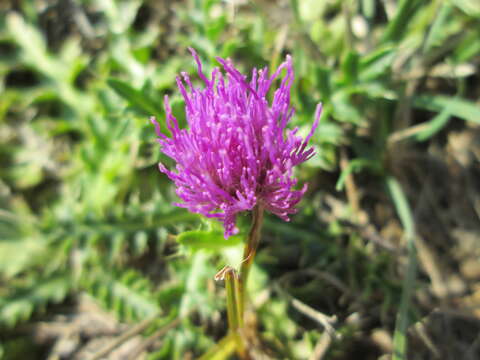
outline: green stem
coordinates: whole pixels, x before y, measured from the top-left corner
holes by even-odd
[[[240,293],[240,281],[237,273],[232,267],[226,267],[224,271],[225,282],[227,297],[227,312],[229,328],[229,333],[235,334],[236,350],[240,358],[247,360],[249,358],[242,335],[243,323],[243,316]]]
[[[241,312],[240,297],[240,283],[238,275],[234,269],[230,267],[227,267],[224,273],[227,298],[227,311],[229,327],[231,331],[238,331],[243,325],[243,317]]]
[[[263,219],[264,208],[260,203],[253,209],[252,220],[252,224],[244,250],[243,259],[240,270],[240,309],[242,317],[243,318],[245,303],[247,294],[246,293],[248,276],[258,247]]]
[[[253,209],[252,218],[252,224],[244,250],[243,259],[240,270],[240,276],[231,266],[226,266],[215,275],[215,280],[225,280],[227,303],[227,312],[229,328],[229,332],[234,338],[237,353],[241,359],[246,360],[251,359],[245,345],[244,328],[244,313],[248,275],[255,256],[259,241],[264,211],[263,206],[258,205]]]

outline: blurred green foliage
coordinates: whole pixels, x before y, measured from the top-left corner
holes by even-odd
[[[298,282],[287,278],[298,273],[326,270],[339,276],[366,304],[381,292],[383,309],[394,314],[400,304],[401,281],[395,273],[393,255],[373,249],[343,226],[351,211],[325,225],[319,218],[319,196],[327,192],[315,185],[321,170],[338,174],[337,190],[342,190],[348,175],[359,172],[372,174],[380,183],[394,173],[388,158],[397,141],[427,141],[446,129],[452,121],[480,122],[480,107],[470,95],[468,79],[477,76],[480,50],[480,5],[472,0],[330,1],[301,0],[281,1],[178,1],[164,2],[129,0],[72,1],[66,2],[21,0],[0,6],[0,61],[0,324],[5,331],[49,313],[49,306],[86,292],[121,321],[135,321],[157,315],[160,323],[196,311],[201,321],[183,320],[179,328],[167,332],[162,347],[152,352],[148,359],[183,359],[187,351],[196,357],[208,350],[219,337],[207,327],[225,327],[223,290],[207,286],[215,272],[238,255],[240,238],[224,243],[218,228],[170,204],[175,198],[171,184],[155,167],[160,155],[148,116],[163,118],[163,94],[171,93],[173,111],[182,122],[183,103],[175,88],[175,76],[181,71],[196,72],[186,47],[195,47],[211,71],[216,56],[231,57],[245,71],[252,67],[277,66],[287,52],[293,54],[296,76],[293,93],[296,116],[293,124],[305,131],[310,127],[317,102],[324,103],[324,113],[313,139],[318,155],[300,169],[300,179],[312,183],[312,190],[292,224],[284,224],[270,216],[265,227],[265,246],[258,255],[253,293],[257,295],[281,275],[289,292],[323,311],[330,312],[329,297],[338,291],[317,277]],[[302,323],[302,319],[287,312],[288,300],[272,293],[269,302],[260,306],[258,313],[264,339],[278,358],[307,359],[323,331]],[[0,346],[0,354],[12,359],[22,342],[15,338]],[[333,357],[347,354],[348,324],[339,330],[347,335],[332,350]],[[339,148],[347,148],[352,159],[346,168],[338,169]],[[431,88],[424,79],[433,78],[439,84]],[[180,234],[177,245],[169,234]],[[403,121],[416,113],[413,124]],[[242,219],[244,232],[248,227],[248,219]],[[348,245],[338,240],[349,236]]]

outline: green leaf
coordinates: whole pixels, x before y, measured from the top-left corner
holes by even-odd
[[[343,134],[342,128],[336,123],[329,121],[323,121],[319,123],[317,130],[314,135],[314,139],[319,143],[323,144],[328,143],[328,144],[337,145],[341,142]]]
[[[467,121],[471,121],[476,123],[480,123],[480,106],[472,102],[456,97],[449,97],[441,95],[421,95],[413,97],[413,105],[418,108],[429,110],[429,111],[440,112],[447,108],[452,116],[458,117]]]
[[[176,238],[179,243],[193,250],[197,250],[204,249],[209,250],[218,251],[226,247],[236,246],[242,242],[242,237],[239,235],[234,235],[225,240],[223,232],[216,230],[205,231],[199,230],[194,230],[192,231],[187,231],[180,234]]]
[[[363,13],[364,14],[366,18],[370,20],[374,18],[375,14],[375,7],[376,5],[374,0],[363,0],[361,1],[362,5]]]
[[[148,248],[148,236],[147,232],[143,231],[139,231],[137,232],[136,232],[133,238],[133,252],[135,256],[139,256],[145,252]]]
[[[72,286],[72,279],[67,275],[56,275],[45,279],[38,279],[32,282],[31,286],[24,288],[20,288],[13,291],[11,296],[0,298],[0,324],[5,324],[8,326],[13,326],[20,322],[28,319],[34,311],[52,302],[57,303],[63,300]]]
[[[98,265],[93,272],[86,273],[82,281],[84,287],[88,292],[108,309],[116,311],[120,318],[129,320],[133,318],[140,319],[153,316],[161,311],[155,295],[152,290],[153,287],[148,278],[136,271],[131,269],[126,271],[105,271]]]
[[[417,133],[415,137],[417,141],[423,141],[427,140],[433,136],[446,126],[451,116],[451,111],[447,108],[438,114],[431,120],[429,122],[426,129],[423,129],[421,132]]]
[[[346,84],[352,84],[356,82],[358,77],[359,63],[359,57],[357,53],[353,51],[349,51],[343,60],[341,66],[343,76],[345,80]]]
[[[334,114],[337,119],[342,122],[351,123],[357,125],[363,124],[364,119],[362,115],[356,107],[351,103],[349,94],[345,91],[338,91],[331,97],[331,101],[333,109]]]
[[[232,332],[219,341],[217,344],[201,357],[199,360],[224,360],[229,359],[231,355],[235,352],[237,345],[238,339],[238,334]]]
[[[476,30],[469,33],[467,32],[460,41],[458,45],[454,51],[454,55],[455,61],[459,63],[469,61],[473,57],[477,56],[480,52],[480,31]]]
[[[204,251],[198,251],[191,257],[189,268],[183,279],[185,286],[179,305],[179,316],[186,316],[192,310],[196,309],[205,316],[211,315],[213,310],[211,298],[205,290],[205,285],[209,279],[214,278],[215,271],[209,264],[209,255]]]
[[[206,34],[210,41],[214,42],[218,42],[219,37],[224,33],[226,25],[227,25],[227,20],[225,15],[222,15],[217,18],[213,20],[208,21],[205,25],[206,29]]]
[[[445,38],[448,34],[444,30],[446,23],[451,12],[453,8],[449,2],[445,2],[442,6],[431,27],[424,45],[424,52],[428,51],[433,47],[439,45]]]
[[[410,322],[408,314],[411,304],[411,297],[415,287],[417,261],[415,243],[416,232],[413,215],[407,199],[400,185],[395,178],[389,176],[386,180],[386,184],[395,207],[396,211],[404,229],[404,235],[406,240],[408,253],[407,272],[402,285],[402,293],[400,307],[397,316],[394,334],[394,340],[393,360],[402,360],[406,359],[407,347],[407,330]]]
[[[2,239],[0,242],[0,274],[6,278],[10,278],[30,267],[39,263],[42,258],[46,255],[48,249],[45,242],[32,237],[23,239],[16,238],[10,239]],[[15,257],[11,255],[15,253]]]
[[[422,2],[422,0],[401,0],[398,6],[397,12],[391,21],[389,22],[384,34],[382,41],[385,42],[393,41],[397,41],[401,40],[408,27],[408,24],[412,21],[412,17],[415,15],[417,8]]]
[[[111,32],[120,34],[126,32],[131,26],[134,21],[138,11],[142,3],[140,0],[132,0],[119,2],[111,0],[99,0],[96,5],[102,10],[108,21],[108,27]]]
[[[359,94],[367,96],[374,99],[381,99],[394,100],[397,98],[397,94],[392,90],[386,87],[383,82],[376,80],[378,81],[366,82],[362,82],[344,89],[342,90],[349,95]]]
[[[340,191],[343,189],[345,181],[348,175],[354,172],[357,172],[366,168],[369,168],[375,171],[380,171],[380,165],[372,160],[366,159],[355,159],[350,161],[347,167],[342,171],[338,180],[336,184],[336,191]]]
[[[43,36],[36,28],[25,22],[24,18],[15,12],[10,12],[6,18],[6,23],[8,31],[14,39],[16,43],[22,47],[23,52],[22,56],[25,61],[33,66],[41,72],[45,73],[52,77],[56,77],[58,73],[63,74],[65,73],[65,69],[48,54]]]
[[[452,0],[452,3],[460,9],[466,14],[473,17],[480,17],[480,3],[476,0]]]
[[[370,80],[375,79],[387,72],[390,68],[396,56],[396,48],[391,46],[384,46],[379,49],[366,56],[360,60],[360,74],[359,76],[362,81],[366,81]]]
[[[73,81],[72,77],[78,70],[81,63],[78,58],[74,61],[68,62],[52,55],[48,50],[42,35],[35,27],[25,21],[24,18],[15,12],[10,12],[6,18],[6,26],[9,34],[21,49],[21,62],[27,64],[39,73],[52,81],[54,93],[77,112],[82,115],[91,110],[93,105],[92,100],[88,95],[78,91],[69,81]]]
[[[320,91],[322,98],[327,99],[329,99],[332,91],[331,86],[331,69],[325,66],[319,65],[315,68],[315,72],[317,83],[317,85]]]
[[[161,114],[163,114],[163,109],[158,106],[156,101],[152,99],[147,95],[136,89],[126,82],[118,79],[111,78],[107,80],[108,85],[119,95],[127,101],[129,105],[135,108],[140,111],[143,115],[148,116],[154,116],[161,117]],[[158,122],[161,124],[163,122]]]

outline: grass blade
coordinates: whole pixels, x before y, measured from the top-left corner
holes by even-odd
[[[438,16],[436,16],[434,21],[431,27],[424,45],[424,51],[425,53],[435,46],[436,46],[442,42],[446,35],[444,28],[451,12],[453,7],[450,3],[446,2],[442,6],[439,11]]]
[[[339,191],[343,190],[343,189],[347,176],[352,173],[357,172],[365,168],[369,168],[377,173],[380,169],[380,166],[375,162],[371,160],[367,159],[359,158],[360,159],[355,159],[349,162],[348,166],[342,171],[338,180],[336,184],[336,190]]]
[[[416,10],[421,1],[419,0],[402,0],[398,6],[397,12],[392,20],[387,27],[383,38],[383,42],[396,41],[400,40],[403,36],[408,27],[408,23],[411,22]]]
[[[403,227],[407,245],[408,256],[407,273],[403,281],[401,301],[399,310],[396,321],[393,343],[393,353],[392,360],[405,360],[407,355],[407,330],[409,323],[408,312],[409,312],[411,297],[414,290],[417,264],[415,244],[415,228],[413,216],[407,199],[400,185],[395,178],[389,176],[386,180],[386,184]]]
[[[447,108],[451,115],[461,118],[465,120],[480,123],[480,106],[472,102],[456,97],[449,97],[441,95],[420,95],[413,98],[413,105],[418,108],[436,112],[439,112]]]
[[[443,129],[447,125],[450,118],[451,114],[448,107],[441,112],[436,115],[433,119],[429,121],[427,127],[420,132],[416,136],[416,141],[423,141],[427,140]]]

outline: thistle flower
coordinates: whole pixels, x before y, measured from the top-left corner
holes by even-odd
[[[193,49],[189,49],[197,64],[199,77],[206,84],[203,89],[194,87],[186,72],[175,80],[184,99],[188,129],[181,129],[172,112],[168,97],[164,98],[167,126],[171,133],[171,138],[161,132],[159,124],[152,118],[161,147],[161,151],[176,162],[176,171],[168,170],[161,162],[158,167],[176,184],[176,193],[183,202],[174,204],[223,222],[225,239],[237,232],[236,216],[239,212],[248,211],[259,205],[284,220],[289,222],[289,215],[296,212],[295,207],[307,189],[306,183],[299,191],[292,188],[298,183],[293,176],[293,167],[311,158],[314,154],[314,149],[306,147],[318,124],[321,111],[321,103],[317,106],[314,123],[305,139],[297,135],[298,129],[286,130],[287,125],[295,112],[290,103],[290,90],[294,77],[291,57],[287,55],[286,59],[270,77],[267,68],[259,70],[253,69],[250,80],[238,71],[228,59],[216,58],[223,68],[225,75],[218,68],[214,68],[210,80],[203,74],[201,61]],[[283,70],[286,72],[270,103],[266,97],[276,78],[280,76]]]

